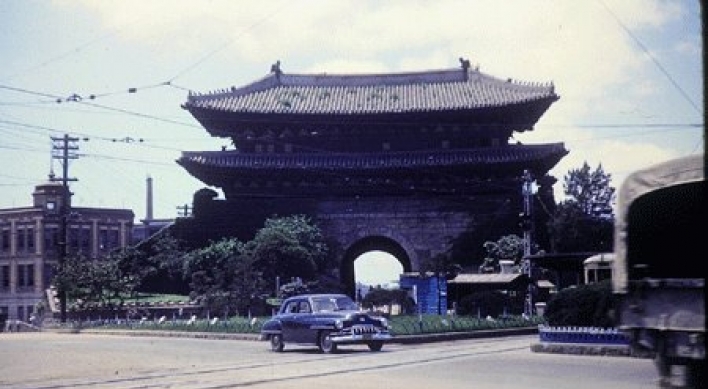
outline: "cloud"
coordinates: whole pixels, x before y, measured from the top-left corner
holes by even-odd
[[[571,153],[551,172],[558,177],[587,161],[593,167],[600,163],[615,177],[648,163],[695,151],[698,130],[666,131],[670,141],[635,124],[703,122],[702,116],[681,95],[643,49],[637,40],[688,90],[695,101],[702,101],[701,91],[694,91],[700,73],[701,36],[690,27],[697,23],[694,3],[653,0],[604,0],[600,2],[569,2],[565,0],[513,1],[513,5],[501,6],[497,0],[390,0],[307,1],[171,0],[57,0],[40,4],[45,14],[76,15],[76,19],[53,19],[42,28],[43,40],[31,40],[33,53],[62,53],[34,68],[22,55],[11,55],[18,71],[25,71],[30,89],[68,94],[115,91],[172,80],[176,86],[202,92],[246,84],[267,74],[271,64],[279,59],[286,73],[341,73],[390,72],[458,67],[458,57],[465,57],[484,72],[496,77],[538,82],[553,82],[561,97],[540,120],[533,132],[516,135],[523,143],[564,142]],[[49,110],[45,104],[42,112],[35,107],[11,107],[18,119],[62,129],[78,128],[102,136],[152,136],[165,139],[189,134],[191,140],[209,136],[199,127],[176,126],[135,116],[64,105]],[[174,88],[157,88],[127,96],[119,95],[101,100],[101,104],[193,123],[192,118],[179,107],[188,92]],[[177,166],[154,177],[157,185],[170,185],[168,204],[184,203],[200,185]],[[179,149],[200,150],[200,143],[170,144],[177,155]],[[139,160],[163,154],[145,150],[125,157]],[[82,172],[79,186],[104,181]],[[174,215],[173,205],[164,207],[163,215]],[[171,165],[175,157],[171,154],[162,163]],[[139,176],[136,185],[142,189],[144,176]],[[135,208],[142,208],[143,198],[137,198]],[[140,167],[141,173],[155,167]]]

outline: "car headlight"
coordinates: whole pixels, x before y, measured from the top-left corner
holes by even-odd
[[[380,321],[382,326],[387,329],[389,328],[388,321],[386,318],[381,318]]]
[[[334,324],[336,329],[340,330],[342,329],[344,325],[342,320],[336,320]]]

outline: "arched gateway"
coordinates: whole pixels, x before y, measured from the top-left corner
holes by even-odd
[[[306,214],[319,224],[340,264],[340,279],[351,294],[354,290],[354,261],[360,254],[373,250],[387,251],[400,261],[405,271],[416,271],[440,253],[452,254],[454,262],[470,265],[483,260],[483,242],[511,233],[519,233],[518,218],[522,208],[522,177],[527,170],[540,186],[535,201],[554,205],[552,187],[556,180],[546,174],[568,153],[562,143],[526,145],[511,140],[515,132],[529,131],[557,98],[553,84],[540,84],[498,79],[471,68],[468,61],[461,59],[461,68],[407,73],[352,75],[320,74],[284,74],[278,61],[267,76],[248,85],[205,94],[191,93],[183,106],[204,126],[209,135],[230,138],[234,146],[217,151],[184,152],[177,162],[206,185],[222,189],[226,199],[215,199],[215,193],[204,189],[195,194],[192,219],[181,220],[174,229],[200,242],[229,235],[249,240],[266,218],[276,215]],[[539,223],[548,215],[536,212],[534,216]],[[537,240],[544,241],[543,229],[537,229]]]

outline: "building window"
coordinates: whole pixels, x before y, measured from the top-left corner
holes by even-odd
[[[3,265],[1,266],[0,267],[0,289],[6,290],[10,288],[10,266],[8,265]]]
[[[111,249],[118,248],[120,245],[120,235],[118,230],[113,229],[109,231],[108,242],[110,250]]]
[[[108,232],[107,230],[102,228],[99,232],[99,249],[103,251],[105,250],[109,250],[110,249],[108,245]]]
[[[25,252],[26,250],[26,231],[24,227],[18,227],[16,231],[17,235],[17,252]]]
[[[441,144],[442,149],[449,149],[450,147],[450,141],[448,140],[443,140]]]
[[[80,231],[80,245],[79,249],[81,252],[90,253],[91,251],[91,231],[90,226],[83,226]]]
[[[27,242],[27,251],[32,252],[34,251],[35,247],[35,229],[31,227],[26,228],[27,239],[26,244]]]
[[[72,226],[69,228],[68,239],[68,250],[66,250],[70,253],[77,253],[79,249],[79,228],[76,226]]]
[[[26,265],[27,277],[27,287],[34,287],[35,283],[34,264],[29,264],[31,265]]]
[[[98,238],[99,250],[104,251],[111,250],[115,248],[120,247],[120,231],[116,229],[103,228],[99,231]]]
[[[287,153],[291,153],[293,150],[293,145],[289,143],[286,143],[284,146],[284,151]]]
[[[56,252],[56,248],[58,240],[58,227],[44,227],[44,253],[52,253]]]
[[[52,283],[52,279],[54,278],[56,271],[55,265],[46,262],[44,263],[43,272],[43,285],[49,285]]]
[[[390,143],[388,142],[384,142],[382,145],[382,149],[385,151],[389,151],[391,148]]]
[[[0,234],[0,250],[3,252],[9,252],[10,250],[10,238],[11,236],[9,228],[3,228],[1,233]]]
[[[34,265],[29,264],[27,265],[18,265],[18,288],[23,289],[34,288]]]

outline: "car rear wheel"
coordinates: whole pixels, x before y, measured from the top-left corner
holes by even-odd
[[[370,350],[371,351],[376,352],[381,351],[381,350],[383,346],[383,342],[379,341],[375,341],[377,342],[371,342],[367,344],[367,345]]]
[[[282,336],[282,334],[272,334],[270,338],[271,350],[277,352],[282,352],[284,348],[284,344]]]
[[[332,340],[330,336],[330,331],[322,331],[319,336],[318,341],[318,346],[321,351],[325,353],[334,353],[337,349],[337,345]]]

